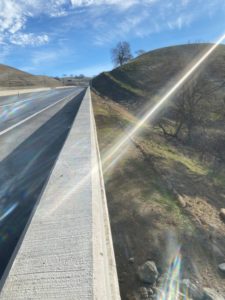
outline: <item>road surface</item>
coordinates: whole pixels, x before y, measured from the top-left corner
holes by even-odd
[[[0,277],[1,277],[23,230],[34,206],[37,201],[48,178],[69,131],[71,125],[77,113],[83,94],[83,88],[70,88],[66,89],[54,89],[47,91],[7,97],[0,97]]]

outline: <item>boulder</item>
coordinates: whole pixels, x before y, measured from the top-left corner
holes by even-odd
[[[222,221],[225,222],[225,208],[223,208],[220,210],[220,214],[219,214]]]
[[[142,300],[143,299],[148,299],[148,292],[147,288],[143,287],[142,286],[139,290],[139,292]]]
[[[207,300],[225,300],[225,298],[221,296],[213,289],[207,288],[202,289],[204,290],[204,298],[202,299]]]
[[[225,263],[223,263],[218,266],[218,267],[221,272],[225,274]]]
[[[180,288],[182,293],[184,294],[188,293],[189,297],[193,299],[194,300],[203,300],[204,298],[204,293],[203,289],[202,289],[198,287],[194,284],[188,279],[183,279],[180,284]]]
[[[143,264],[143,265],[138,267],[138,271],[137,273],[140,280],[141,281],[145,283],[152,284],[154,284],[156,281],[159,275],[156,265],[153,261],[148,261]]]
[[[154,293],[153,289],[149,288],[146,290],[148,291],[148,295],[150,295],[150,296],[154,295]]]

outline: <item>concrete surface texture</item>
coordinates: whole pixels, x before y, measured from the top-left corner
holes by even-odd
[[[106,202],[94,121],[89,88],[82,102],[79,110],[66,141],[56,163],[46,187],[38,204],[33,213],[2,280],[2,289],[0,295],[0,300],[29,300],[51,300],[55,299],[74,300],[84,299],[113,300],[120,299],[117,276]]]
[[[0,208],[0,278],[3,273],[33,208],[49,176],[73,122],[77,112],[84,93],[82,89],[77,88],[72,90],[35,93],[23,95],[19,100],[13,97],[1,97],[0,102]]]
[[[92,230],[93,234],[93,287],[95,299],[107,299],[112,300],[114,299],[119,300],[120,296],[117,272],[110,225],[108,210],[101,164],[100,152],[99,151],[95,121],[93,111],[91,106],[91,121],[92,157],[92,220],[93,226]],[[92,97],[88,94],[89,99]]]

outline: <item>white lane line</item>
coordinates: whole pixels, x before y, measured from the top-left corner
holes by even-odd
[[[35,95],[31,98],[23,100],[10,103],[7,103],[0,105],[0,108],[9,107],[14,105],[21,104],[27,102],[33,101],[39,99],[41,99],[45,97],[53,96],[53,93],[51,96],[51,92],[49,96],[49,92],[45,95],[36,95],[36,98]],[[55,90],[54,91],[55,93]]]
[[[31,119],[43,112],[52,107],[63,101],[68,100],[70,99],[66,99],[71,97],[72,100],[73,96],[75,97],[75,93],[77,96],[78,94],[74,92],[69,95],[48,106],[39,111],[28,117],[11,126],[4,130],[0,132],[0,136],[1,136],[6,133],[17,127]]]
[[[5,213],[2,213],[4,214],[0,216],[0,222],[1,222],[7,217],[15,210],[18,205],[17,201],[15,204],[13,204],[10,208],[9,207]]]

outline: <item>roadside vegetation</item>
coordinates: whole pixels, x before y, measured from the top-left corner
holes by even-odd
[[[104,174],[120,283],[122,299],[142,299],[144,288],[149,288],[137,276],[139,267],[148,260],[154,261],[162,278],[169,266],[171,255],[175,248],[181,246],[182,262],[182,280],[188,278],[200,291],[204,288],[210,288],[211,293],[217,292],[225,296],[224,275],[217,267],[224,262],[225,233],[225,225],[221,216],[221,211],[225,206],[225,142],[224,87],[225,75],[223,71],[225,52],[225,46],[220,46],[211,59],[196,76],[173,97],[170,102],[150,124],[146,124],[138,135],[130,139],[127,150],[111,169],[106,164]],[[193,45],[173,47],[142,54],[137,58],[107,74],[101,74],[93,80],[93,102],[102,158],[122,135],[126,136],[128,130],[137,123],[143,110],[149,109],[174,82],[182,70],[209,45]],[[174,248],[171,250],[171,240]]]

